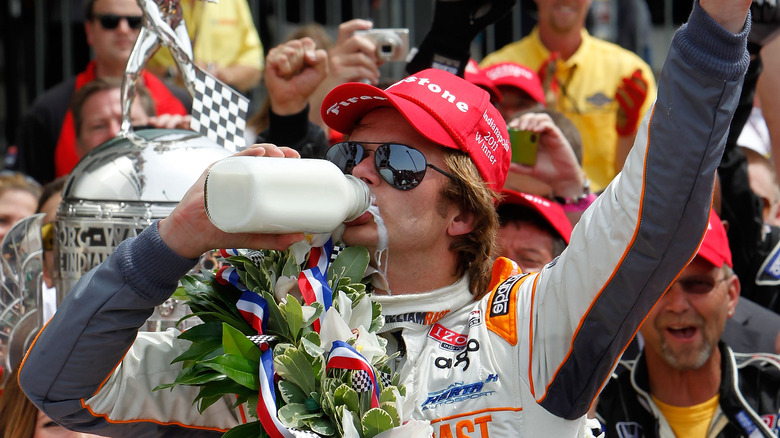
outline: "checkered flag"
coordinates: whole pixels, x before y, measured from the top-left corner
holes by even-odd
[[[371,379],[367,372],[363,370],[357,370],[352,372],[351,378],[352,388],[357,392],[362,392],[371,391],[372,387]]]
[[[370,377],[366,371],[362,370],[357,370],[352,372],[351,378],[352,388],[357,392],[364,392],[372,390]],[[381,371],[377,371],[377,375],[384,387],[390,386],[392,383],[390,374]]]
[[[270,342],[275,341],[275,337],[271,335],[251,335],[246,337],[251,341],[263,351],[265,351],[269,346]]]
[[[196,73],[196,79],[193,85],[194,95],[193,94],[191,129],[205,136],[231,152],[242,149],[246,145],[244,137],[249,100],[224,83],[202,69],[193,65]]]

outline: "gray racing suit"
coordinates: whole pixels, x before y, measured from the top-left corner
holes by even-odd
[[[492,291],[475,301],[464,277],[449,287],[405,297],[374,297],[383,304],[388,335],[402,340],[406,356],[401,368],[403,381],[416,401],[415,417],[430,420],[437,437],[574,437],[583,434],[585,414],[646,314],[695,253],[706,227],[715,175],[748,60],[745,47],[749,25],[737,36],[718,26],[696,3],[688,24],[677,32],[660,78],[656,104],[643,122],[623,171],[585,213],[574,230],[568,250],[537,274],[517,275],[514,264],[503,258],[496,262]],[[188,431],[188,436],[216,434],[243,421],[229,400],[213,405],[201,415],[192,404],[195,390],[184,387],[152,392],[156,384],[172,382],[180,369],[169,362],[188,346],[172,332],[136,335],[153,308],[167,298],[194,261],[182,259],[163,244],[154,225],[135,239],[122,243],[108,260],[85,276],[69,294],[59,311],[33,344],[21,370],[20,383],[35,404],[56,421],[72,428],[118,437],[160,436]]]

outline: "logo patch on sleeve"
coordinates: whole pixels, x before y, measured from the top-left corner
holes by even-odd
[[[522,274],[513,276],[504,281],[494,288],[488,300],[488,317],[486,321],[487,328],[500,336],[512,345],[516,345],[517,341],[517,291],[519,286],[528,276],[528,274]]]

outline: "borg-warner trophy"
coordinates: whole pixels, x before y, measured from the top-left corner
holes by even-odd
[[[195,65],[192,60],[192,50],[178,0],[137,0],[144,12],[144,24],[128,61],[122,87],[122,129],[118,135],[90,152],[74,168],[65,185],[54,223],[54,278],[58,305],[78,279],[108,257],[120,242],[139,233],[155,221],[168,215],[208,165],[244,147],[243,131],[248,103],[244,97]],[[34,336],[43,325],[41,274],[43,249],[41,235],[42,215],[36,215],[19,222],[7,235],[2,248],[3,259],[0,277],[0,389],[12,369],[18,365]],[[146,62],[162,44],[170,48],[193,99],[193,130],[151,129],[132,130],[130,114],[136,81]],[[163,330],[174,325],[188,310],[185,304],[170,300],[155,310],[143,330]],[[204,254],[195,269],[210,268],[216,260],[209,254]]]

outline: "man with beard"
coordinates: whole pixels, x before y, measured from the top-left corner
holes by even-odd
[[[717,215],[712,211],[707,232],[696,256],[662,297],[640,328],[643,350],[635,360],[625,360],[621,363],[628,369],[608,384],[599,398],[597,417],[605,425],[606,437],[711,437],[774,436],[778,433],[777,414],[780,407],[778,396],[780,385],[780,357],[766,354],[735,354],[721,339],[727,319],[734,316],[740,291],[740,283],[732,268],[732,260],[725,229]]]

